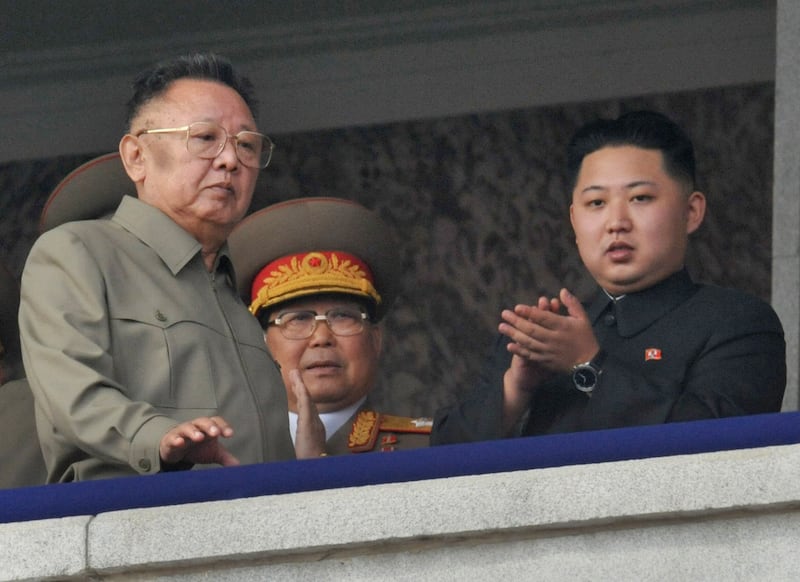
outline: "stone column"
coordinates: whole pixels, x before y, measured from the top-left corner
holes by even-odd
[[[800,353],[797,348],[800,335],[800,80],[800,4],[795,0],[777,0],[776,70],[773,215],[772,270],[772,302],[782,322],[786,333],[788,377],[783,410],[798,410],[800,402],[798,387],[798,370],[800,366]]]

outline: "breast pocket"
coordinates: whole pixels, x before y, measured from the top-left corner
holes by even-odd
[[[131,399],[147,402],[160,409],[195,409],[206,413],[217,409],[216,384],[212,362],[212,351],[215,342],[222,341],[221,335],[206,324],[172,311],[168,315],[157,309],[138,309],[134,307],[115,314],[111,321],[113,340],[114,367],[119,380]]]

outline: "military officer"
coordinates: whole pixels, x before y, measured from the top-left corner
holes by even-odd
[[[399,273],[396,247],[387,227],[375,213],[352,201],[335,198],[303,198],[275,204],[245,218],[229,237],[229,244],[237,278],[237,285],[264,330],[266,344],[281,370],[287,389],[291,433],[294,437],[298,429],[298,411],[308,404],[315,407],[324,426],[325,454],[336,455],[374,451],[389,451],[427,446],[432,419],[402,417],[377,411],[369,398],[375,388],[383,337],[382,320],[395,298]],[[295,383],[294,370],[298,370],[303,383]]]

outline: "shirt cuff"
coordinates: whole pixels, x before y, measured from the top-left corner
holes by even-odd
[[[179,424],[177,420],[164,416],[155,416],[142,425],[132,440],[128,461],[130,466],[140,474],[144,475],[157,473],[165,470],[160,457],[160,444],[163,437],[168,431]],[[175,470],[175,465],[170,465],[171,470]]]

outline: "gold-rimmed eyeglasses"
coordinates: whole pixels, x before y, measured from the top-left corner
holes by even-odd
[[[136,133],[136,137],[146,134],[153,134],[186,132],[186,148],[189,153],[202,159],[214,159],[222,152],[228,140],[233,140],[237,158],[244,166],[252,168],[263,169],[267,167],[271,159],[274,145],[268,136],[254,131],[241,131],[231,137],[224,128],[213,122],[196,122],[186,126],[170,128],[146,129]]]
[[[355,308],[342,307],[330,309],[324,314],[318,314],[312,311],[298,311],[286,312],[268,322],[268,326],[277,326],[284,338],[296,340],[307,339],[313,335],[319,321],[325,321],[332,333],[338,336],[350,336],[359,334],[364,330],[365,322],[370,317],[365,313]]]

